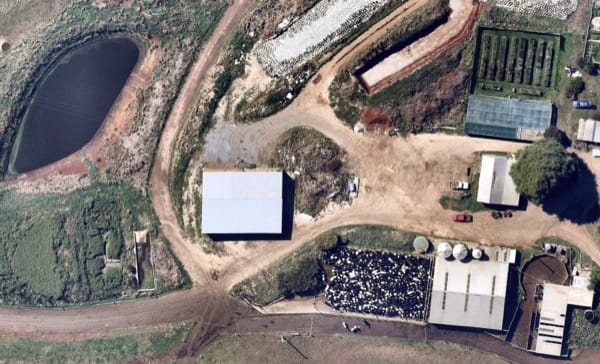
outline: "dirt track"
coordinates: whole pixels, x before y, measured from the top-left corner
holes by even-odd
[[[394,13],[396,18],[386,18],[343,50],[318,72],[322,81],[315,84],[311,82],[289,108],[265,120],[248,126],[218,125],[207,137],[206,158],[217,162],[214,145],[229,143],[231,155],[220,155],[219,163],[227,165],[238,158],[260,162],[262,155],[271,148],[277,137],[291,127],[301,125],[314,127],[347,149],[352,163],[361,179],[361,196],[351,207],[336,211],[314,222],[296,226],[291,241],[265,244],[228,244],[229,255],[221,258],[205,254],[199,247],[185,240],[178,226],[168,193],[167,176],[173,143],[205,72],[215,60],[230,30],[252,2],[238,0],[230,7],[194,65],[167,121],[160,142],[150,183],[153,204],[161,222],[163,231],[194,281],[195,286],[192,290],[170,294],[159,299],[127,302],[65,310],[49,310],[0,308],[0,333],[70,339],[99,333],[108,328],[149,325],[193,318],[200,323],[190,339],[190,345],[183,348],[181,355],[193,354],[204,344],[215,337],[220,329],[234,324],[239,316],[249,316],[248,311],[228,296],[227,290],[230,286],[273,262],[321,232],[340,225],[362,223],[379,223],[439,236],[518,246],[528,246],[541,236],[556,235],[576,243],[600,263],[600,250],[585,227],[565,222],[544,213],[540,208],[530,205],[527,212],[518,212],[512,220],[496,221],[486,214],[476,214],[474,224],[457,225],[450,221],[451,212],[441,209],[437,200],[446,187],[448,180],[462,176],[472,161],[474,151],[485,150],[515,151],[525,144],[436,134],[398,139],[356,135],[337,120],[328,104],[328,87],[334,76],[344,64],[374,39],[383,34],[392,21],[397,21],[426,0],[410,0]],[[210,267],[218,268],[222,274],[218,282],[211,280],[207,272]],[[595,174],[600,173],[600,167],[587,163]]]

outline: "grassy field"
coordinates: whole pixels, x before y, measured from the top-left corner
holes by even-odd
[[[555,90],[559,50],[561,46],[561,40],[559,36],[540,33],[480,28],[478,34],[478,41],[474,66],[474,92],[495,96],[513,95],[512,89],[514,88],[518,97],[531,98],[553,98],[556,94]]]
[[[109,338],[82,340],[84,341],[60,342],[36,340],[25,338],[4,337],[0,338],[0,361],[4,363],[95,363],[111,363],[132,361],[135,357],[162,354],[168,354],[185,341],[194,325],[193,321],[187,321],[165,326],[151,332],[143,332]]]
[[[61,305],[119,297],[127,290],[132,278],[125,249],[111,249],[113,258],[122,258],[122,279],[117,286],[114,281],[120,276],[113,271],[108,278],[103,275],[105,247],[106,243],[123,244],[131,227],[149,226],[156,232],[157,224],[150,203],[139,191],[127,185],[115,186],[96,185],[67,195],[51,194],[20,194],[6,189],[0,193],[0,246],[3,252],[0,258],[0,301],[5,304]]]
[[[294,350],[289,344],[281,342],[279,334],[260,334],[234,335],[223,337],[208,347],[201,353],[202,357],[199,363],[292,363],[302,363],[306,362],[321,363],[445,363],[453,362],[468,363],[507,363],[496,355],[483,352],[465,346],[439,341],[429,341],[428,343],[385,337],[354,336],[348,335],[320,335],[312,337],[287,337],[298,351]]]
[[[399,230],[388,226],[378,225],[354,225],[352,226],[347,226],[335,229],[334,232],[339,235],[341,241],[351,247],[378,250],[385,250],[395,252],[413,252],[413,240],[417,235],[416,233]]]

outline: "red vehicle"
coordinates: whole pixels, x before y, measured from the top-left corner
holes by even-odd
[[[455,222],[460,222],[464,223],[471,222],[473,221],[473,217],[472,215],[464,214],[456,214],[452,216],[452,220]]]

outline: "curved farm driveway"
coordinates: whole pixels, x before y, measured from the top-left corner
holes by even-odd
[[[474,224],[453,224],[450,220],[451,213],[440,208],[438,201],[449,180],[463,176],[476,151],[493,150],[515,152],[524,144],[439,134],[412,136],[405,139],[357,135],[341,124],[329,106],[328,87],[338,70],[362,49],[403,18],[424,4],[427,0],[410,0],[346,47],[319,71],[318,82],[311,82],[290,106],[281,112],[258,123],[242,126],[220,123],[208,134],[205,155],[206,161],[228,165],[240,158],[258,161],[282,133],[294,126],[312,126],[348,150],[350,162],[361,179],[361,196],[349,207],[337,210],[312,223],[297,223],[290,242],[271,242],[267,244],[227,244],[228,256],[218,257],[206,254],[197,246],[186,240],[178,226],[168,192],[167,177],[174,140],[206,72],[215,61],[230,32],[251,4],[250,0],[234,1],[199,55],[168,118],[158,149],[150,183],[152,201],[162,225],[163,232],[194,281],[193,289],[172,293],[160,298],[97,305],[65,310],[49,310],[0,307],[0,334],[40,337],[69,340],[80,337],[101,336],[108,329],[141,326],[191,319],[198,322],[186,346],[181,349],[180,356],[192,355],[221,332],[278,330],[278,325],[267,325],[270,320],[252,312],[229,296],[228,290],[232,285],[285,255],[319,233],[339,225],[363,223],[384,224],[432,235],[515,246],[530,246],[540,236],[555,235],[575,243],[600,263],[600,250],[585,225],[577,225],[546,214],[540,208],[530,205],[527,211],[516,213],[513,219],[495,222],[488,214],[476,214]],[[485,341],[470,333],[455,333],[457,342],[466,341],[486,350],[504,353],[510,351],[503,343],[487,346],[476,344]],[[340,332],[329,316],[314,316],[316,331],[324,333]],[[398,324],[381,324],[383,334],[419,338],[408,329],[396,330]],[[277,320],[285,330],[304,318],[297,316],[278,316]],[[600,174],[600,167],[582,154],[593,174]],[[230,155],[217,155],[223,142],[231,146]],[[210,268],[219,269],[220,277],[217,282],[209,278]]]

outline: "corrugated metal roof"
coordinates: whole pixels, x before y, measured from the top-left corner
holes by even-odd
[[[480,173],[477,197],[477,201],[482,203],[503,205],[510,206],[519,206],[519,196],[516,190],[516,187],[509,173],[512,165],[515,161],[504,156],[492,155],[487,154],[482,156],[481,168]]]
[[[568,305],[572,305],[591,308],[593,304],[594,292],[585,288],[581,288],[545,283],[543,289],[543,296],[540,313],[540,320],[538,328],[538,335],[536,341],[535,352],[548,355],[559,356],[563,353],[563,344],[567,310]]]
[[[282,230],[283,198],[283,172],[213,172],[203,171],[202,220],[202,232],[206,234],[280,234]]]
[[[432,323],[497,330],[502,330],[504,315],[504,309],[508,278],[509,263],[491,260],[481,261],[475,260],[465,263],[455,260],[448,260],[441,258],[436,258],[435,264],[429,317],[428,321]]]
[[[577,139],[581,141],[596,142],[596,143],[600,142],[600,121],[589,119],[579,119],[577,135]]]
[[[550,126],[552,114],[552,104],[547,102],[523,100],[508,98],[500,98],[476,95],[471,95],[469,98],[465,128],[466,134],[487,136],[506,139],[519,139],[519,135],[518,130],[522,128],[527,129],[531,129],[543,131]]]

